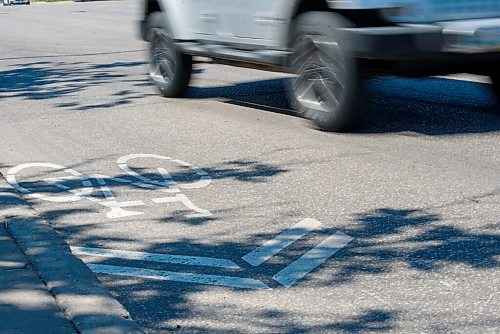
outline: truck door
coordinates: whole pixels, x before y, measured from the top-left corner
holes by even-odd
[[[184,0],[178,5],[183,5],[185,6],[181,15],[186,20],[195,39],[212,39],[215,34],[218,17],[217,4],[218,0]]]
[[[210,39],[215,35],[217,20],[214,9],[218,0],[163,0],[165,14],[167,15],[167,21],[176,39],[185,40]]]
[[[236,43],[241,42],[246,44],[249,43],[256,45],[267,46],[276,46],[287,27],[287,20],[293,4],[292,0],[212,0],[217,4],[214,8],[219,9],[219,15],[216,34],[228,42],[232,42]]]

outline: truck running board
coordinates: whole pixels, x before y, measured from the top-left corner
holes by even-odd
[[[233,65],[238,65],[239,62],[243,62],[238,66],[254,68],[262,68],[267,70],[271,70],[274,68],[278,71],[282,71],[286,68],[287,60],[291,52],[287,51],[267,50],[242,50],[223,45],[209,45],[193,42],[179,42],[177,45],[181,48],[182,52],[195,56],[200,56],[212,58],[219,63],[227,63]],[[242,64],[246,62],[251,64]]]

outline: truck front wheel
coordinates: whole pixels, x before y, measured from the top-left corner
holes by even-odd
[[[289,93],[293,107],[301,114],[310,119],[322,129],[329,131],[341,131],[352,125],[359,119],[361,108],[361,79],[356,59],[350,54],[345,35],[340,28],[350,27],[351,23],[341,16],[333,13],[321,12],[307,12],[296,19],[293,35],[293,52],[290,64],[296,75],[290,82]]]
[[[148,19],[148,39],[150,43],[149,74],[151,79],[165,97],[178,97],[183,95],[187,88],[191,76],[192,68],[192,57],[188,55],[181,53],[175,44],[172,38],[167,25],[161,12],[151,13]]]

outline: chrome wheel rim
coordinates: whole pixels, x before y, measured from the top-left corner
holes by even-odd
[[[311,110],[315,111],[314,115],[306,115],[311,118],[318,117],[318,112],[326,114],[330,113],[334,113],[341,103],[345,92],[345,85],[346,67],[345,58],[342,53],[338,44],[334,42],[323,40],[317,35],[314,39],[308,36],[298,42],[297,49],[292,60],[292,67],[296,72],[296,76],[292,80],[292,90],[300,111],[306,112]]]
[[[175,67],[175,52],[173,49],[169,36],[159,30],[155,30],[151,42],[151,54],[149,68],[150,77],[156,82],[164,84],[167,84],[173,80],[175,73],[174,69]]]

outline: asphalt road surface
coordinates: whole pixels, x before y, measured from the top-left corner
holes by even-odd
[[[351,134],[322,133],[289,111],[285,96],[286,75],[207,64],[198,64],[186,99],[165,99],[150,85],[146,73],[147,45],[138,37],[139,1],[36,4],[0,8],[0,172],[23,193],[39,214],[50,222],[141,326],[151,333],[170,332],[292,333],[309,332],[429,332],[498,333],[500,329],[500,116],[488,83],[482,78],[464,76],[469,80],[380,78],[366,82],[367,121]]]

